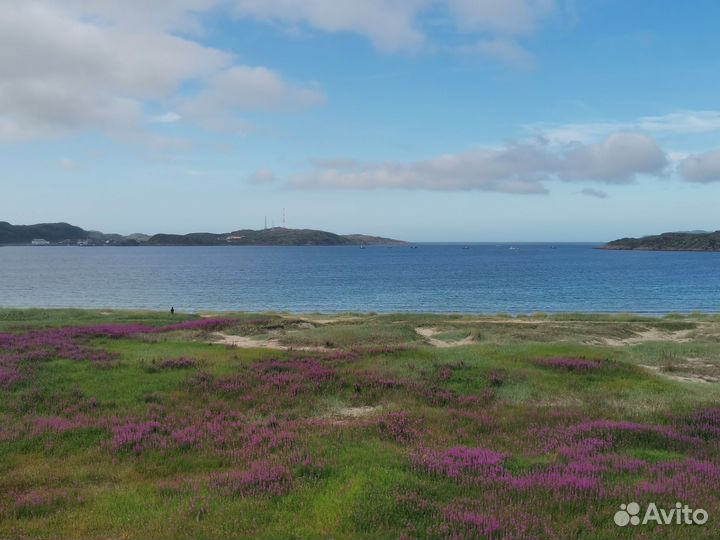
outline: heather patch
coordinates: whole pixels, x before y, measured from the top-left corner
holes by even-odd
[[[556,357],[554,358],[542,358],[534,361],[535,365],[563,371],[574,372],[578,372],[582,373],[595,371],[603,367],[602,362],[595,360],[589,360],[578,358],[568,358]]]
[[[528,538],[614,538],[622,535],[612,519],[620,504],[654,501],[669,508],[678,500],[709,511],[711,518],[705,528],[655,530],[648,536],[666,538],[713,538],[720,532],[713,518],[720,512],[720,392],[711,384],[690,387],[634,366],[638,350],[588,345],[584,336],[573,342],[531,341],[542,323],[534,318],[482,323],[485,332],[506,325],[517,339],[507,343],[486,334],[461,349],[421,347],[413,328],[447,328],[449,332],[465,332],[459,317],[406,315],[369,316],[354,335],[354,320],[346,319],[336,328],[280,315],[190,320],[162,320],[166,326],[153,326],[153,317],[123,315],[122,322],[95,324],[120,317],[79,314],[65,327],[42,328],[42,318],[25,320],[0,335],[0,537],[74,537],[80,530],[86,536],[244,538],[255,537]],[[209,333],[219,331],[249,335],[277,332],[275,339],[297,332],[303,340],[337,338],[332,351],[237,349],[208,344]],[[700,344],[705,358],[720,353],[720,343]],[[374,328],[398,324],[373,340]],[[659,350],[645,346],[642,361]],[[533,331],[519,340],[526,325]]]
[[[272,463],[268,461],[259,461],[251,464],[247,470],[216,474],[210,481],[210,487],[228,495],[245,497],[250,496],[281,496],[288,493],[292,484],[292,477],[290,471],[282,465]]]
[[[192,368],[197,366],[197,362],[195,359],[184,357],[179,358],[167,359],[161,361],[157,364],[160,369],[187,369]]]
[[[42,488],[13,494],[14,502],[13,506],[16,517],[36,517],[66,508],[70,505],[75,505],[82,504],[83,499],[80,495],[74,494],[69,490],[64,488]]]

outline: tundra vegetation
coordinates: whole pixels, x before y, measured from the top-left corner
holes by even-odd
[[[0,537],[55,538],[720,538],[720,317],[704,315],[654,317],[583,315],[481,316],[344,314],[339,316],[270,314],[174,315],[143,312],[62,310],[0,310]],[[649,525],[618,528],[612,518],[621,505],[633,501],[672,509],[677,501],[709,512],[706,525]]]

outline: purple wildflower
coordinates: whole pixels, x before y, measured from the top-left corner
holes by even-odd
[[[162,369],[186,369],[191,368],[196,366],[196,362],[194,359],[185,357],[179,357],[181,358],[167,359],[164,360],[159,363],[159,367]]]
[[[243,471],[235,471],[215,475],[210,482],[211,487],[229,495],[246,496],[282,496],[289,492],[292,481],[290,471],[282,465],[273,464],[267,461],[260,461],[252,464],[249,470]]]
[[[479,474],[485,476],[499,476],[505,472],[502,466],[505,455],[488,449],[458,446],[445,450],[434,450],[422,449],[412,457],[417,466],[432,474],[443,475],[452,478],[460,478],[472,474]]]
[[[587,372],[596,370],[601,368],[603,365],[600,361],[575,358],[554,357],[552,358],[546,358],[536,359],[534,362],[537,366],[546,367],[573,372]]]

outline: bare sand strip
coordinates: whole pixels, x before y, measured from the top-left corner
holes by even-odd
[[[622,339],[604,338],[601,341],[602,344],[614,347],[618,347],[656,341],[660,341],[682,343],[691,341],[690,334],[693,330],[684,330],[669,332],[656,329],[651,329],[644,331],[636,332],[634,336]]]
[[[461,340],[450,342],[438,339],[433,336],[437,335],[441,331],[437,328],[431,327],[415,327],[415,332],[426,340],[428,344],[438,348],[449,348],[470,345],[474,343],[472,336],[469,336]]]
[[[689,372],[695,367],[691,364],[678,365],[676,368],[679,372],[669,372],[665,371],[659,366],[640,364],[641,367],[650,371],[660,376],[674,381],[696,383],[708,384],[720,382],[720,378],[716,376]],[[688,370],[688,372],[683,372],[684,368]]]
[[[259,340],[245,336],[231,335],[220,332],[212,332],[213,339],[210,343],[246,349],[256,349],[260,348],[277,350],[292,351],[323,352],[333,351],[330,348],[317,346],[290,346],[282,343],[276,339]]]
[[[383,406],[377,405],[379,406],[367,406],[349,407],[345,407],[338,409],[334,412],[337,416],[355,418],[359,418],[372,415],[381,410]]]

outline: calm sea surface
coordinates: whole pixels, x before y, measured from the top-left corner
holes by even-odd
[[[656,313],[698,311],[720,311],[720,253],[671,253],[600,251],[587,244],[517,244],[461,246],[420,244],[415,250],[408,247],[223,247],[0,247],[0,307],[71,307],[168,309],[171,305],[180,310],[277,310],[294,312],[391,311],[510,313],[575,311]]]

